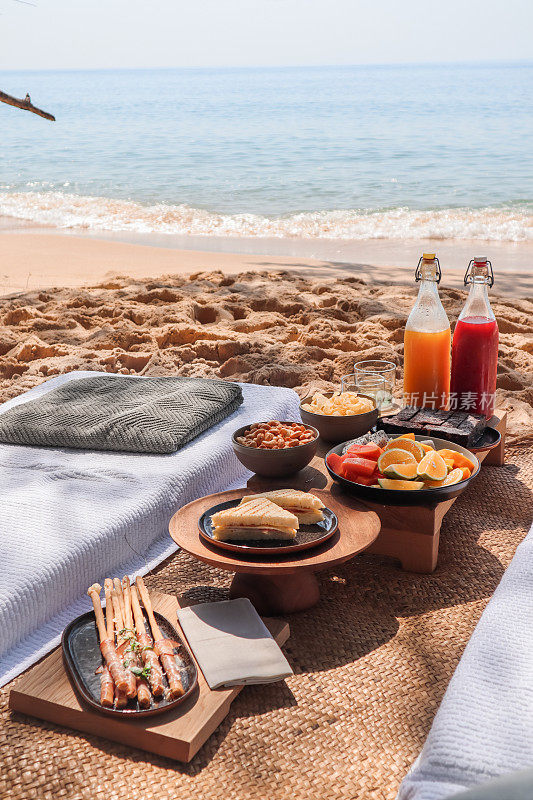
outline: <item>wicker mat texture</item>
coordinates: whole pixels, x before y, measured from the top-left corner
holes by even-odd
[[[452,507],[443,524],[438,568],[432,576],[420,576],[402,572],[392,561],[376,556],[364,556],[321,576],[322,601],[315,609],[290,617],[292,634],[285,650],[296,674],[284,683],[245,688],[232,705],[229,715],[188,766],[7,712],[8,685],[2,692],[0,798],[22,800],[78,800],[150,798],[161,800],[331,800],[342,799],[391,800],[422,745],[449,680],[483,610],[529,526],[533,477],[533,456],[524,449],[509,450],[505,467],[484,467],[478,480]],[[171,593],[177,590],[192,601],[224,599],[231,576],[200,564],[181,553],[146,579],[149,586]]]

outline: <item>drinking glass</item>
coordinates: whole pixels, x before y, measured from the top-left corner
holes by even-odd
[[[396,378],[396,365],[392,362],[381,360],[366,360],[354,364],[354,373],[357,378],[364,375],[371,375],[383,377],[385,384],[383,388],[385,392],[381,406],[382,410],[391,409],[393,402],[393,396]]]
[[[354,374],[346,375],[341,378],[341,392],[352,392],[358,394],[366,395],[374,399],[376,406],[380,411],[384,404],[391,395],[391,388],[389,383],[380,375],[372,373],[361,373],[358,375]]]

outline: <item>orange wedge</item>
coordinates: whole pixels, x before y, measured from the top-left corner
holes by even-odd
[[[419,490],[424,487],[424,483],[421,481],[399,480],[393,480],[385,478],[379,478],[378,480],[380,487],[384,489],[401,490]]]
[[[405,450],[397,448],[393,448],[384,451],[378,459],[377,464],[379,472],[383,473],[387,467],[393,464],[411,463],[416,464],[416,460],[413,454]]]
[[[420,462],[424,456],[425,452],[421,445],[413,439],[400,437],[387,443],[384,449],[385,451],[393,449],[398,449],[406,451],[412,454],[417,462]]]
[[[429,451],[418,464],[417,469],[417,475],[424,479],[435,481],[445,480],[448,470],[443,458],[435,451]]]
[[[417,464],[414,462],[393,464],[386,467],[383,474],[388,478],[403,480],[411,480],[417,477]]]
[[[446,486],[455,484],[463,480],[463,472],[461,468],[458,468],[451,471],[443,481],[443,485]]]
[[[431,488],[443,486],[447,486],[455,484],[465,479],[462,468],[456,468],[449,473],[443,480],[429,481],[425,483],[426,487]]]
[[[468,467],[472,471],[476,470],[476,465],[474,461],[469,459],[462,453],[454,450],[448,449],[444,449],[437,451],[443,458],[452,459],[455,467]]]

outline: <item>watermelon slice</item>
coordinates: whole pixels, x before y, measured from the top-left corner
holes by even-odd
[[[357,444],[352,445],[346,450],[346,455],[359,457],[378,461],[377,460],[381,454],[382,450],[377,444],[374,443],[364,444],[365,445]]]
[[[327,457],[327,463],[331,470],[337,474],[342,476],[342,468],[344,457],[343,457],[336,453],[330,453]]]
[[[356,481],[358,476],[369,478],[371,476],[373,476],[376,470],[376,462],[372,460],[363,458],[354,458],[350,457],[345,459],[342,466],[342,475],[349,480]]]

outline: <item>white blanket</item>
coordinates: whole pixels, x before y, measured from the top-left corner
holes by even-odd
[[[450,797],[462,790],[504,774],[533,766],[533,527],[520,546],[483,614],[453,676],[419,758],[400,787],[398,800],[439,800]]]
[[[168,522],[174,512],[187,503],[206,494],[244,486],[251,473],[234,457],[230,437],[237,428],[250,422],[271,419],[299,420],[299,399],[294,390],[242,384],[244,403],[236,412],[173,455],[153,455],[40,448],[0,445],[0,687],[31,665],[57,644],[62,630],[70,620],[91,607],[85,588],[108,575],[145,574],[177,549],[168,535]],[[0,411],[50,390],[66,381],[98,373],[81,371],[59,376],[0,406]]]

